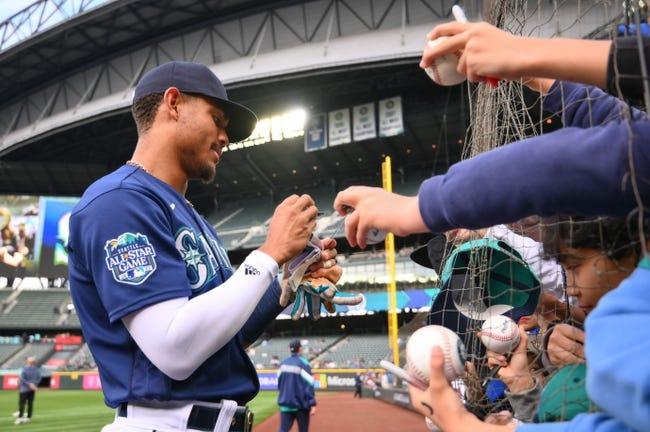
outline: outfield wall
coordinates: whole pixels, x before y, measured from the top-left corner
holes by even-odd
[[[374,373],[379,379],[384,372],[384,369],[312,369],[316,391],[354,391],[355,375],[359,373],[363,374]],[[97,371],[80,371],[78,372],[52,372],[49,385],[50,389],[101,390],[101,383]],[[261,369],[257,371],[260,384],[260,390],[277,390],[278,383],[277,376],[277,369]],[[15,390],[18,386],[19,371],[3,374],[0,388],[6,390]]]

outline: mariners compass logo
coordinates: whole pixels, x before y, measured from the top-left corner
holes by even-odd
[[[116,239],[107,240],[105,247],[107,268],[112,272],[114,279],[118,282],[134,285],[138,285],[145,281],[156,269],[155,252],[154,248],[150,243],[147,237],[139,233],[133,233],[127,232],[122,234]]]

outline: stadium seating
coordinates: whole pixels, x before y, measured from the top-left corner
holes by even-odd
[[[387,335],[351,335],[338,342],[315,360],[321,365],[319,366],[330,367],[379,367],[379,361],[387,357],[390,353]]]
[[[283,337],[261,340],[247,350],[256,368],[263,368],[272,367],[271,361],[275,355],[281,361],[290,355],[289,344],[293,339],[301,339],[303,346],[303,356],[309,359],[312,359],[319,355],[321,352],[341,338],[340,336],[312,336],[303,338],[291,337]]]
[[[68,370],[87,370],[96,368],[96,364],[87,344],[83,344],[81,348],[69,358],[64,368]]]
[[[3,364],[2,367],[8,369],[19,368],[23,366],[27,357],[34,357],[37,364],[41,364],[52,354],[55,345],[51,343],[27,343],[24,350],[20,355],[15,357]]]
[[[24,346],[21,344],[0,344],[0,366],[12,356],[20,349]]]
[[[65,289],[51,289],[47,290],[30,291],[24,289],[16,299],[17,303],[8,312],[0,314],[0,328],[48,328],[55,327],[60,316],[56,311],[69,300],[69,291]]]

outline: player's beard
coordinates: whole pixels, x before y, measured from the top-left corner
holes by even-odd
[[[201,180],[203,184],[208,184],[212,182],[216,174],[216,166],[213,162],[199,156],[195,150],[186,151],[183,152],[181,159],[181,165],[183,170],[187,175],[189,179],[196,179]]]

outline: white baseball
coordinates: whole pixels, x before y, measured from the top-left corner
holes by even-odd
[[[374,228],[372,228],[367,232],[366,237],[366,242],[368,245],[372,245],[377,244],[385,240],[387,233],[384,231]]]
[[[442,86],[452,86],[463,82],[468,78],[463,74],[458,72],[457,69],[459,59],[459,55],[456,53],[449,53],[434,59],[432,65],[426,68],[425,71],[430,78],[436,83]],[[427,42],[429,47],[434,47],[447,38],[448,37],[442,36],[438,38]]]
[[[463,373],[466,356],[465,347],[463,343],[457,335],[451,330],[442,326],[434,325],[430,325],[421,328],[414,332],[407,342],[406,353],[407,364],[406,367],[409,374],[428,386],[430,375],[430,366],[431,350],[434,346],[438,346],[442,349],[445,361],[444,368],[446,378],[451,381],[461,377]]]
[[[484,322],[481,329],[481,340],[488,350],[501,354],[505,354],[510,352],[516,348],[520,340],[519,330],[517,324],[510,318],[502,315],[490,316]]]

